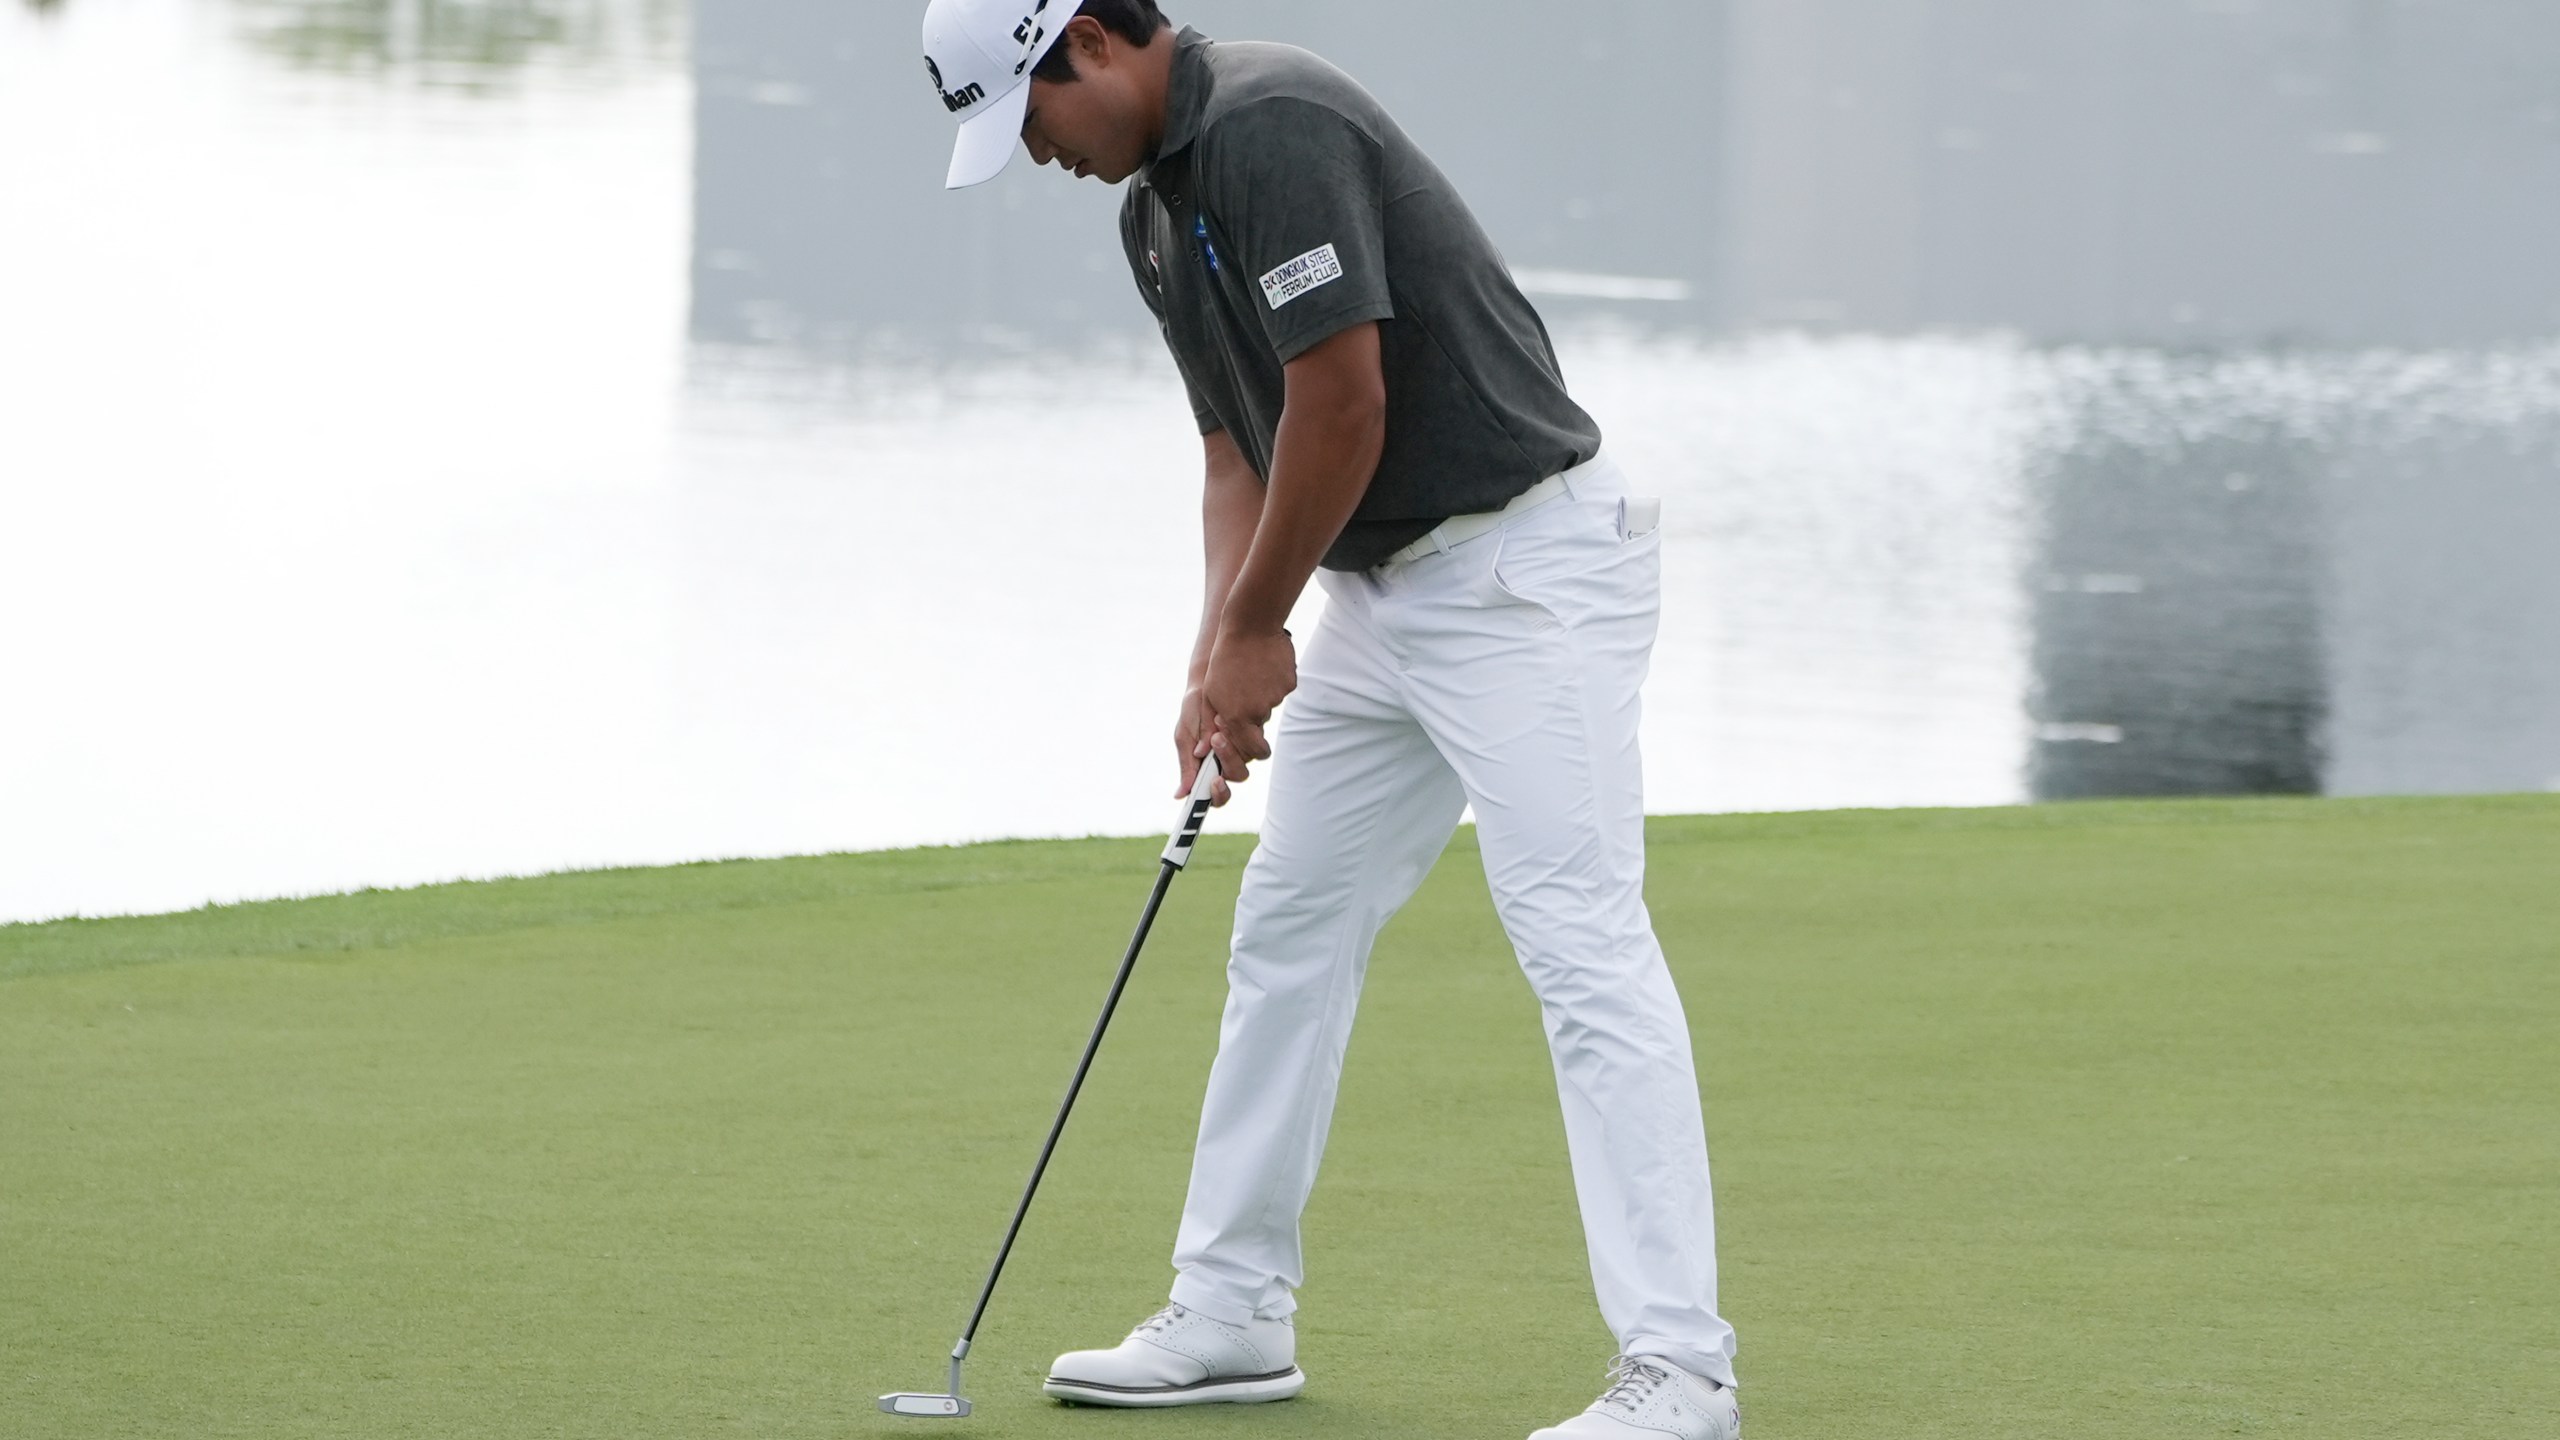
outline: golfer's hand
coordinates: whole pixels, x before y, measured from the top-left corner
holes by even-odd
[[[1203,700],[1215,721],[1210,741],[1228,778],[1243,779],[1248,763],[1268,758],[1272,752],[1263,731],[1280,704],[1297,686],[1294,646],[1285,629],[1258,634],[1228,630],[1221,633],[1213,651],[1202,689]]]
[[[1216,727],[1214,717],[1203,700],[1201,687],[1195,685],[1184,695],[1174,737],[1177,750],[1180,781],[1174,793],[1176,800],[1188,800],[1196,781],[1199,767],[1211,752],[1211,737]],[[1244,779],[1243,770],[1223,770],[1214,787],[1213,806],[1224,806],[1233,794],[1227,778]]]

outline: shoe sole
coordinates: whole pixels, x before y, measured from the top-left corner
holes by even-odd
[[[1043,1383],[1043,1394],[1073,1404],[1127,1408],[1152,1408],[1216,1403],[1264,1403],[1292,1398],[1304,1388],[1305,1378],[1300,1369],[1295,1368],[1263,1375],[1209,1380],[1178,1387],[1137,1388],[1113,1386],[1052,1376]]]

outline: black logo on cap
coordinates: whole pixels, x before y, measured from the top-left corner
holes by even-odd
[[[925,61],[931,79],[947,110],[955,113],[966,109],[984,99],[986,95],[983,85],[973,82],[956,92],[947,89],[937,62],[928,55]]]
[[[1049,0],[1038,0],[1031,15],[1025,17],[1012,36],[1022,47],[1022,58],[1013,71],[1016,76],[1023,74],[1032,64],[1032,54],[1047,34],[1045,27],[1040,24],[1039,17],[1047,10]]]

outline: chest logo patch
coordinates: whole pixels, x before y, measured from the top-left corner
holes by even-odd
[[[1281,265],[1260,277],[1260,284],[1272,310],[1277,311],[1300,296],[1343,277],[1344,271],[1333,244],[1328,243]]]

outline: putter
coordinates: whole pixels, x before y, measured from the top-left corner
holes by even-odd
[[[1220,768],[1214,756],[1204,758],[1182,819],[1161,855],[1159,874],[1013,1215],[962,1335],[951,1351],[948,1393],[896,1393],[880,1396],[877,1407],[888,1414],[922,1418],[960,1418],[971,1414],[971,1403],[961,1393],[962,1368],[1029,1208],[1139,956],[1142,947],[1175,876],[1186,867],[1212,805]]]

